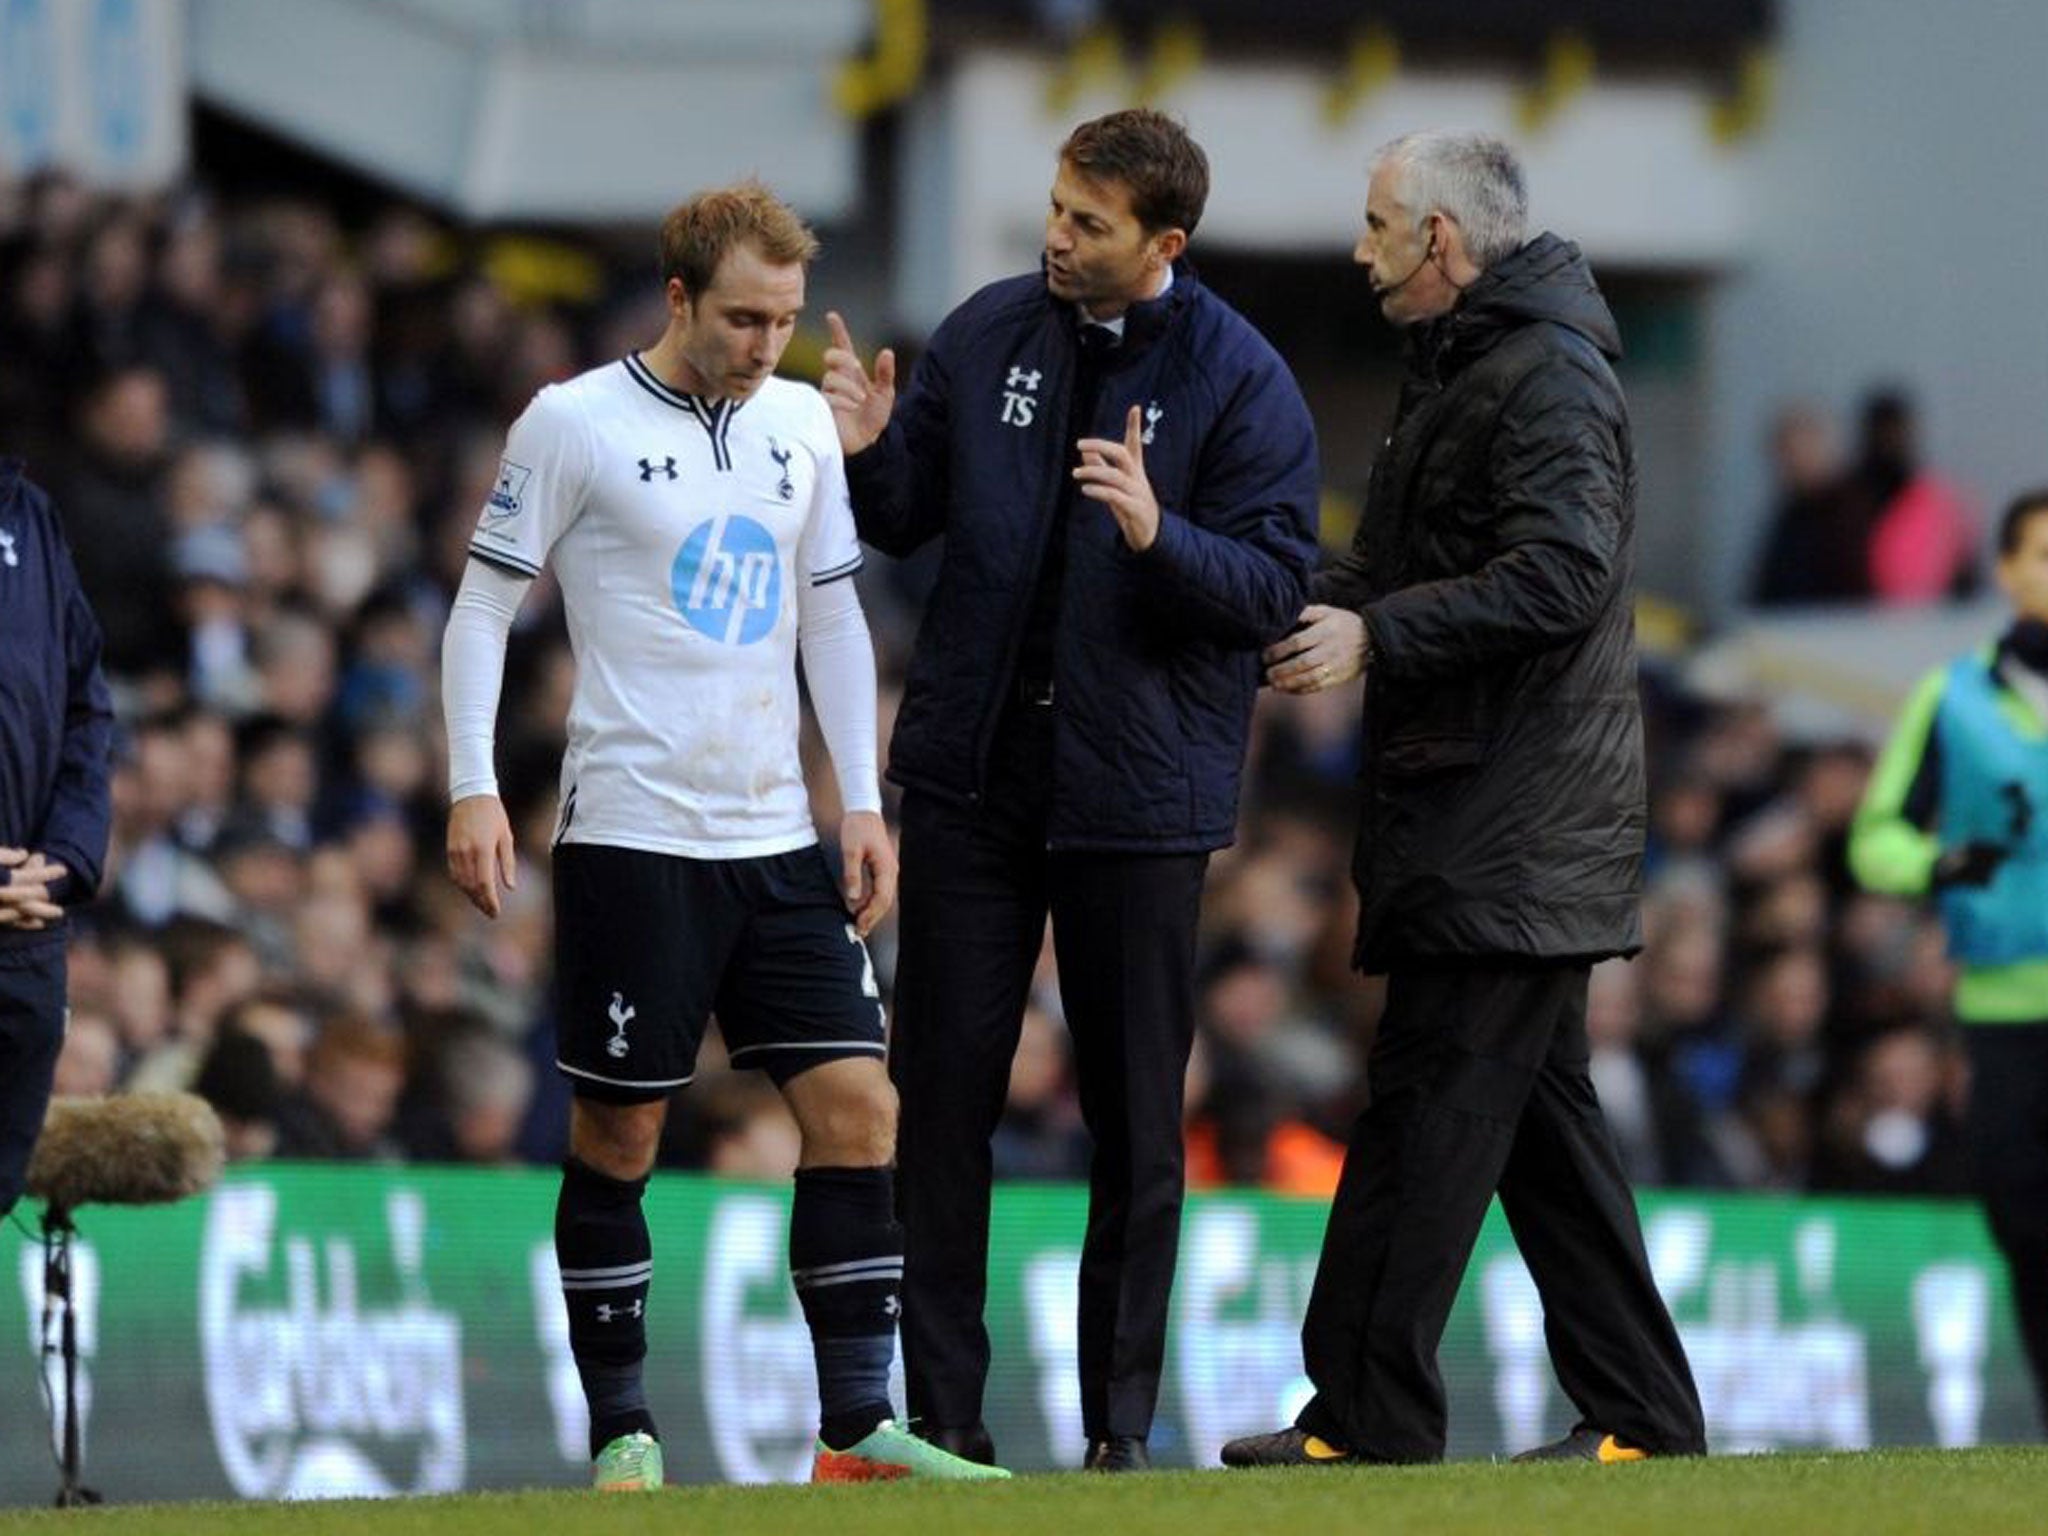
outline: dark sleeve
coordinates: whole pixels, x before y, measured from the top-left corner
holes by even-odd
[[[1363,551],[1354,540],[1353,547],[1338,556],[1311,578],[1309,598],[1312,603],[1361,611],[1371,596]]]
[[[63,736],[50,811],[44,823],[41,851],[62,862],[73,874],[59,895],[66,906],[85,901],[97,891],[103,871],[110,830],[110,766],[113,716],[109,692],[100,666],[101,630],[81,587],[53,515],[49,527],[63,591],[64,641],[67,669],[67,697]]]
[[[918,361],[882,435],[866,449],[845,459],[850,497],[857,531],[864,542],[893,556],[904,557],[945,530],[949,490],[949,409],[950,377],[945,358],[957,327],[949,316]]]
[[[1623,528],[1627,478],[1618,399],[1567,361],[1539,368],[1516,389],[1503,408],[1489,451],[1494,553],[1473,573],[1404,587],[1368,604],[1363,613],[1373,639],[1375,666],[1397,676],[1443,675],[1503,659],[1538,654],[1579,637],[1592,625],[1609,599]]]
[[[1285,634],[1299,618],[1316,558],[1319,515],[1318,458],[1312,421],[1291,375],[1275,355],[1260,367],[1246,371],[1203,445],[1188,509],[1163,508],[1154,545],[1133,559],[1186,624],[1218,644],[1251,649]]]

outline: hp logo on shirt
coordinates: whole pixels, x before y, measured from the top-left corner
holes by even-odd
[[[703,523],[687,536],[672,565],[671,580],[673,599],[682,618],[695,630],[720,643],[749,645],[765,638],[774,630],[781,604],[781,567],[773,537],[762,524],[742,516],[732,516]]]

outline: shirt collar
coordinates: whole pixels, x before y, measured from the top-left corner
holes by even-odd
[[[1083,327],[1095,326],[1108,331],[1120,341],[1124,337],[1128,309],[1112,318],[1104,320],[1097,320],[1090,316],[1085,307],[1077,303],[1076,310],[1079,322]],[[1162,297],[1171,289],[1174,279],[1173,269],[1170,263],[1164,270],[1163,280],[1155,292],[1147,296],[1142,302],[1148,302]]]

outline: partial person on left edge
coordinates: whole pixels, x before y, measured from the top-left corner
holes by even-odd
[[[112,709],[100,662],[101,630],[80,585],[56,511],[45,491],[24,476],[19,460],[0,460],[0,1214],[18,1199],[49,1100],[65,1024],[67,911],[91,898],[99,886],[109,840]]]

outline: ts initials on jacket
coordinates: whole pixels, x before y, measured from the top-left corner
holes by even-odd
[[[1011,693],[1038,574],[1084,435],[1121,440],[1133,404],[1143,412],[1144,468],[1163,513],[1155,545],[1134,554],[1107,508],[1078,497],[1065,520],[1065,558],[1052,673],[1056,701],[1049,845],[1059,850],[1201,852],[1231,841],[1260,646],[1286,632],[1298,617],[1315,557],[1318,480],[1313,426],[1292,377],[1269,343],[1179,264],[1167,293],[1129,309],[1122,344],[1107,355],[1091,420],[1068,419],[1078,352],[1075,306],[1054,298],[1038,274],[997,282],[966,300],[935,332],[881,440],[846,463],[862,539],[895,556],[946,533],[941,569],[918,639],[888,760],[892,780],[960,803],[980,800],[996,727]]]
[[[1482,274],[1451,313],[1411,334],[1410,367],[1393,430],[1375,466],[1352,551],[1317,579],[1314,599],[1362,611],[1373,647],[1366,689],[1366,782],[1354,869],[1363,904],[1356,963],[1373,973],[1438,957],[1596,958],[1640,949],[1639,897],[1646,805],[1631,601],[1636,473],[1626,406],[1609,362],[1621,349],[1613,318],[1576,246],[1545,233]]]

